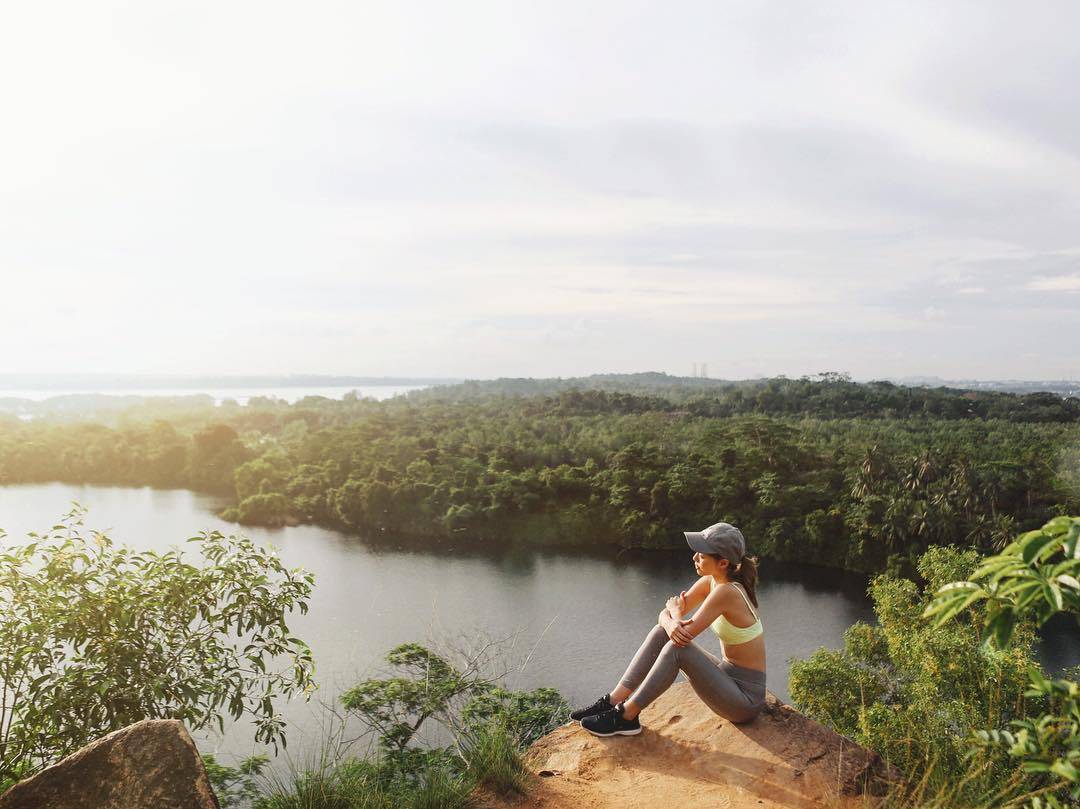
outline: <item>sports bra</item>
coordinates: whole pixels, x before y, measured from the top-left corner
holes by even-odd
[[[724,615],[721,615],[710,625],[723,644],[735,645],[747,642],[757,637],[763,633],[763,626],[759,617],[750,602],[746,594],[741,587],[735,587],[746,602],[748,607],[756,619],[754,623],[747,627],[738,627],[727,621]],[[715,580],[710,577],[710,592],[715,588]]]

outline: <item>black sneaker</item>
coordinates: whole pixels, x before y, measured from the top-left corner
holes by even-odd
[[[581,727],[594,735],[606,737],[617,735],[635,735],[640,734],[642,729],[638,717],[628,721],[622,717],[622,704],[604,713],[585,718],[581,722]]]
[[[610,701],[610,695],[606,694],[588,707],[576,709],[570,714],[570,718],[575,721],[579,721],[586,717],[593,716],[612,710],[614,706]]]

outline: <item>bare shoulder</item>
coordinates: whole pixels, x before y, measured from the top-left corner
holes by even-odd
[[[743,585],[735,582],[728,582],[722,588],[726,594],[726,602],[741,612],[750,611],[748,612],[756,618],[758,614],[755,608],[751,603],[749,596]]]
[[[716,587],[716,592],[719,593],[718,598],[722,603],[743,605],[743,592],[738,585],[732,582],[726,582]]]
[[[707,594],[711,586],[710,581],[711,577],[707,576],[701,576],[692,584],[690,590],[687,592],[692,592],[700,590],[704,590]]]
[[[726,584],[718,584],[714,586],[713,581],[710,576],[704,576],[699,581],[710,601],[715,603],[722,604],[729,602],[732,597],[737,597]]]
[[[730,581],[721,586],[723,590],[732,596],[740,599],[740,602],[746,594],[745,588],[739,583]]]

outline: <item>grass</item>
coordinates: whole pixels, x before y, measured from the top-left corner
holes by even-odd
[[[880,809],[907,809],[911,807],[924,807],[928,809],[955,809],[991,807],[998,809],[1010,809],[1027,805],[1032,795],[1025,790],[1022,775],[1019,770],[1003,783],[1001,777],[993,772],[994,767],[988,762],[970,767],[966,772],[958,775],[954,769],[932,763],[925,768],[920,776],[893,785],[885,795],[872,804]]]
[[[478,792],[500,796],[526,794],[530,778],[516,740],[502,723],[490,723],[459,740],[459,759],[455,761],[433,761],[423,766],[403,768],[386,758],[343,757],[331,744],[326,744],[316,760],[301,768],[290,762],[288,771],[264,775],[259,797],[254,802],[255,809],[468,809],[478,803]]]
[[[503,724],[493,722],[467,741],[466,758],[468,762],[467,775],[475,786],[481,786],[501,796],[522,795],[527,792],[530,782],[530,774],[524,763],[518,742]]]
[[[345,762],[324,772],[306,772],[294,775],[290,782],[282,782],[264,794],[255,804],[260,809],[440,809],[466,809],[470,804],[471,786],[443,771],[432,771],[415,780],[385,778],[376,765],[372,768],[367,761],[354,760]]]

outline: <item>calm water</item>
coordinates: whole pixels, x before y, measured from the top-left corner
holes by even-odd
[[[204,529],[237,530],[277,547],[288,566],[301,565],[317,576],[309,615],[295,616],[289,625],[313,647],[321,699],[328,702],[358,680],[378,673],[381,656],[396,644],[412,640],[446,646],[475,646],[480,639],[506,639],[501,656],[512,669],[508,684],[515,688],[556,687],[574,703],[593,699],[613,686],[668,596],[690,585],[694,575],[687,553],[626,555],[521,550],[492,553],[444,546],[424,549],[365,540],[309,525],[277,529],[239,528],[216,517],[217,500],[187,491],[46,484],[0,487],[0,524],[11,541],[53,525],[74,500],[89,508],[85,526],[105,531],[115,540],[143,549],[165,549]],[[789,658],[807,656],[819,646],[839,647],[844,630],[856,620],[873,620],[863,578],[824,570],[765,562],[758,594],[766,630],[768,686],[786,700]],[[290,736],[290,751],[320,736],[321,712],[312,704],[297,702],[284,707],[285,716],[297,728]],[[1066,624],[1044,643],[1043,662],[1053,668],[1080,662],[1080,637]],[[252,752],[249,731],[227,725],[225,736],[200,738],[200,747],[233,756]],[[719,641],[708,632],[700,638],[713,653],[719,653]]]

